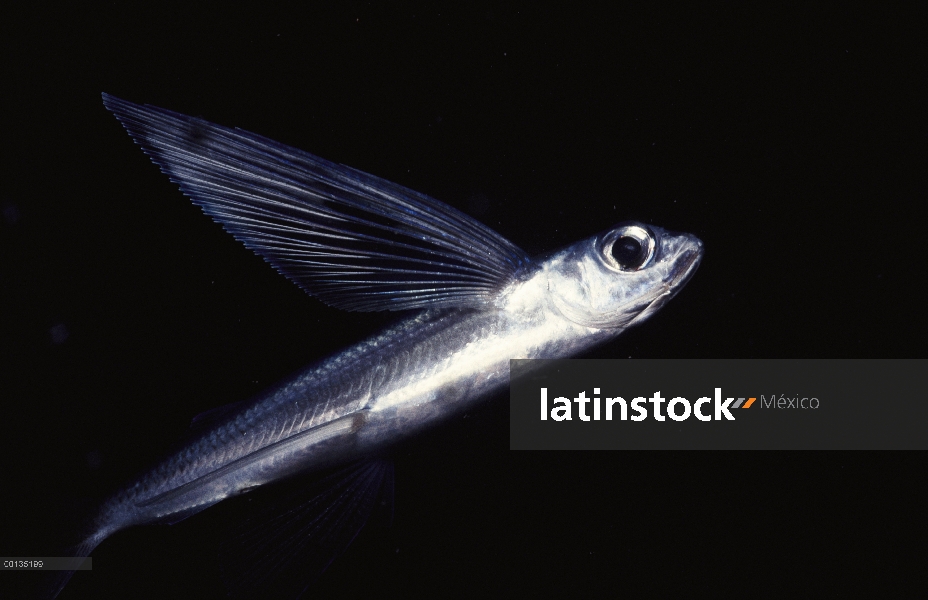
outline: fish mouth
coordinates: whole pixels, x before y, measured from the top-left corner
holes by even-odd
[[[672,271],[667,285],[671,296],[676,294],[688,282],[695,272],[700,264],[703,256],[703,249],[702,242],[694,238],[697,245],[695,247],[683,252],[681,258],[677,261],[677,265]]]
[[[702,242],[696,238],[689,236],[693,242],[693,247],[682,252],[670,274],[663,286],[663,292],[659,293],[627,326],[631,326],[640,323],[661,308],[679,292],[690,279],[700,264],[703,253]]]

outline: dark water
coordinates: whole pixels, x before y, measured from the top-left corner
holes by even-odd
[[[100,91],[247,129],[430,194],[469,213],[532,253],[551,251],[629,218],[700,236],[708,250],[689,286],[650,321],[590,355],[598,357],[820,357],[881,358],[924,357],[924,130],[913,96],[915,31],[902,19],[888,27],[865,16],[713,13],[609,15],[511,5],[452,11],[374,8],[357,4],[310,14],[137,12],[117,8],[25,17],[9,42],[16,51],[7,103],[0,239],[4,510],[0,555],[47,554],[58,529],[53,520],[123,482],[155,460],[182,434],[191,417],[211,407],[247,398],[297,369],[372,334],[394,317],[340,313],[310,299],[202,215],[140,152],[100,102]],[[508,450],[508,408],[503,394],[469,415],[396,449],[396,515],[392,528],[366,531],[315,587],[317,597],[511,593],[572,595],[608,590],[688,593],[749,585],[786,592],[813,580],[824,585],[880,575],[907,582],[909,573],[896,565],[920,516],[926,460],[924,453],[513,453]],[[241,507],[206,512],[177,526],[141,528],[121,533],[97,548],[93,573],[78,574],[61,597],[224,597],[214,559],[217,534]],[[25,581],[7,572],[0,584]]]

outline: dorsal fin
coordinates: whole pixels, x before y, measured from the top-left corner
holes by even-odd
[[[209,409],[193,417],[190,424],[189,432],[198,434],[204,430],[222,421],[240,409],[245,405],[245,401],[238,401],[210,409]]]
[[[435,199],[348,167],[342,166],[240,129],[232,129],[155,107],[138,105],[104,94],[102,99],[146,153],[204,212],[308,293],[333,306],[356,311],[396,310],[432,307],[473,307],[485,305],[529,260],[523,251],[485,225]]]

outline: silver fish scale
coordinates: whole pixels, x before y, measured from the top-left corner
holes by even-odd
[[[296,283],[328,304],[347,310],[423,310],[386,331],[313,366],[209,426],[205,424],[186,445],[105,503],[69,555],[86,556],[109,535],[130,525],[183,519],[225,498],[295,474],[345,462],[381,448],[463,410],[508,383],[510,358],[569,358],[648,319],[684,286],[701,261],[704,247],[698,238],[639,223],[623,223],[534,261],[488,227],[432,198],[241,130],[227,128],[162,109],[138,105],[104,95],[104,101],[149,156],[207,214]],[[50,596],[57,594],[71,576],[69,571],[54,580]],[[337,553],[320,557],[330,561]]]
[[[242,457],[301,432],[366,408],[376,396],[407,385],[412,380],[431,374],[448,364],[456,353],[474,340],[482,338],[505,319],[498,315],[468,311],[435,311],[420,315],[402,323],[303,372],[270,394],[256,401],[228,421],[208,430],[113,498],[114,503],[142,502],[202,477]]]

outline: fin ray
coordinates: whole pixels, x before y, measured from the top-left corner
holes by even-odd
[[[529,261],[522,250],[478,221],[430,197],[348,167],[339,165],[246,131],[226,127],[151,106],[138,105],[104,94],[104,102],[151,159],[210,217],[308,293],[333,306],[356,311],[399,310],[430,307],[478,307],[487,304]]]
[[[220,562],[225,582],[233,596],[245,598],[260,597],[291,598],[299,597],[351,543],[369,520],[392,506],[393,475],[392,461],[377,459],[359,462],[340,469],[318,480],[289,482],[281,486],[290,490],[281,497],[278,490],[270,489],[255,492],[254,515],[233,529],[220,548]]]

